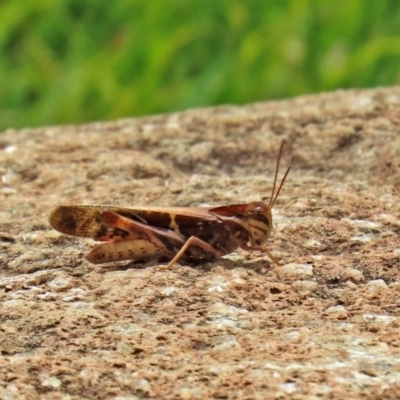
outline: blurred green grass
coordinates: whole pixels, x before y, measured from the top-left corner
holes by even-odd
[[[222,0],[218,1],[158,0],[149,1],[123,0],[114,2],[70,0],[3,0],[0,5],[0,129],[91,121],[174,111],[195,107],[230,103],[239,104],[343,88],[370,87],[400,83],[400,3],[396,0],[365,1],[361,0],[338,0],[333,2],[314,0]]]

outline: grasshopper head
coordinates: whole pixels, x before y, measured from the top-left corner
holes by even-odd
[[[268,205],[261,202],[254,202],[249,204],[246,210],[247,220],[249,235],[249,240],[252,247],[261,245],[267,240],[271,233],[272,227],[272,215],[271,211],[278,197],[287,176],[290,170],[290,166],[287,170],[277,190],[277,179],[280,161],[285,141],[282,141],[281,147],[278,155],[272,191],[269,203]]]
[[[267,240],[271,233],[272,227],[272,215],[271,210],[269,206],[261,202],[254,202],[249,204],[246,210],[248,230],[249,232],[249,240],[251,244],[251,247],[256,246],[260,246]]]

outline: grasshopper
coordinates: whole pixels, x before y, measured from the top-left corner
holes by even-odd
[[[281,265],[264,245],[272,231],[272,209],[290,170],[289,166],[276,192],[278,171],[282,152],[285,141],[283,141],[278,155],[272,192],[268,205],[262,202],[255,202],[214,207],[136,207],[130,208],[100,205],[63,205],[54,209],[50,215],[49,222],[54,229],[66,235],[89,238],[104,242],[91,250],[85,257],[89,262],[96,264],[129,260],[135,263],[157,259],[161,261],[169,261],[168,265],[160,269],[169,269],[178,261],[203,262],[231,253],[239,247],[248,251],[258,251],[266,253],[276,264]]]

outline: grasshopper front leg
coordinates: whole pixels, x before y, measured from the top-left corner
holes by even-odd
[[[242,244],[240,247],[245,250],[248,251],[258,251],[264,253],[266,253],[273,262],[279,266],[285,265],[284,264],[278,261],[276,257],[271,254],[265,247],[259,246],[249,246]]]

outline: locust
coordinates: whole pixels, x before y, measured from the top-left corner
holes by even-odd
[[[268,204],[261,202],[254,202],[213,207],[162,207],[148,206],[131,208],[105,205],[61,205],[54,209],[49,216],[49,223],[56,230],[64,234],[77,237],[88,238],[103,242],[92,249],[85,257],[87,261],[97,264],[129,260],[133,263],[143,263],[154,260],[169,262],[162,269],[169,269],[177,262],[202,263],[229,254],[239,248],[249,251],[258,251],[267,254],[274,263],[281,265],[264,244],[271,235],[272,225],[272,209],[279,195],[290,169],[286,171],[277,190],[277,180],[280,161],[285,141],[283,141],[278,154],[271,196]]]

